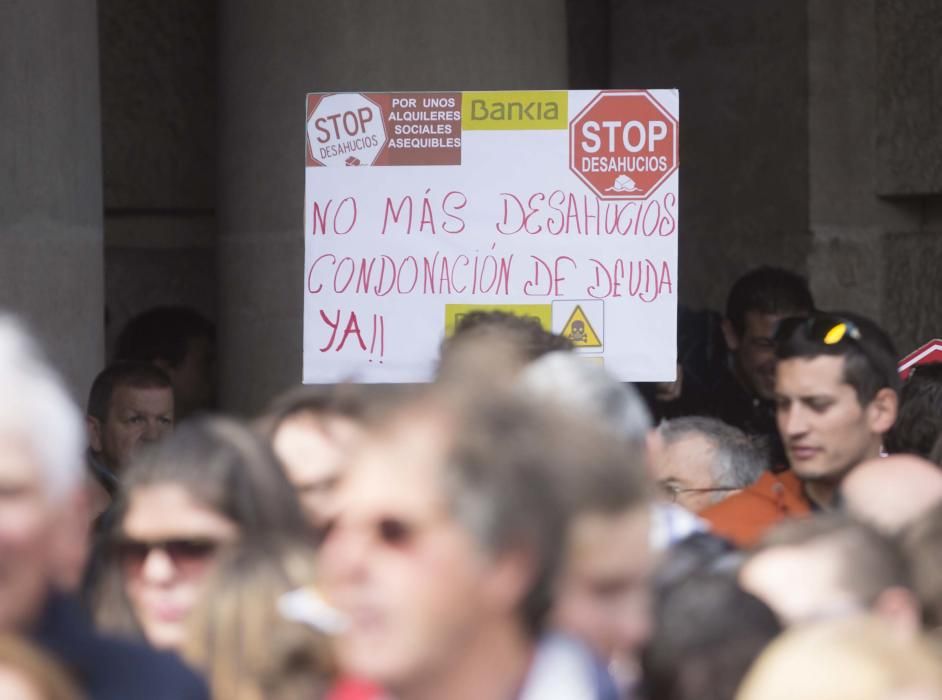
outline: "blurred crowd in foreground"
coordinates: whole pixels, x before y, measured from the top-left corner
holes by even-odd
[[[94,381],[83,416],[26,330],[13,318],[0,316],[0,698],[7,700],[145,699],[296,700],[942,700],[942,365],[920,367],[902,385],[893,343],[873,321],[853,313],[817,311],[803,278],[767,266],[750,272],[734,285],[723,317],[682,339],[677,382],[640,388],[622,383],[533,320],[494,312],[470,312],[443,346],[435,383],[409,387],[295,387],[250,422],[212,414],[213,328],[188,309],[156,309],[132,321],[118,340],[114,361]]]

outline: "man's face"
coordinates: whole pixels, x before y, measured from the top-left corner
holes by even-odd
[[[353,420],[339,416],[322,416],[306,413],[286,418],[278,427],[273,440],[273,447],[284,466],[290,481],[296,490],[307,518],[315,526],[322,527],[336,515],[336,492],[341,482],[350,451],[363,434],[362,428]]]
[[[753,311],[747,311],[744,316],[744,327],[741,334],[737,334],[727,320],[724,331],[727,344],[733,352],[737,373],[740,378],[755,395],[767,400],[774,398],[775,369],[776,361],[774,350],[773,334],[778,322],[789,315],[769,314]]]
[[[349,616],[350,628],[338,638],[337,651],[344,671],[396,690],[415,686],[441,675],[460,657],[477,630],[496,614],[486,591],[495,563],[450,515],[441,486],[441,460],[445,458],[444,428],[430,418],[418,419],[411,424],[403,424],[369,443],[356,458],[338,496],[339,514],[320,551],[324,586],[329,601]]]
[[[631,662],[649,635],[651,627],[650,612],[649,579],[655,562],[649,546],[650,512],[646,506],[615,514],[586,514],[576,517],[570,529],[554,618],[557,627],[587,642],[602,659]]]
[[[113,471],[120,471],[128,462],[133,453],[141,444],[156,441],[172,430],[174,422],[174,403],[172,389],[168,387],[139,388],[120,384],[114,389],[105,421],[101,422],[94,418],[90,418],[90,443],[93,451],[99,454],[107,466]]]
[[[881,435],[877,432],[871,412],[862,407],[854,389],[844,381],[844,357],[822,355],[812,358],[792,358],[779,361],[777,369],[776,394],[778,428],[783,441],[791,468],[803,480],[836,483],[852,468],[864,460],[879,453]]]
[[[699,490],[727,486],[715,483],[712,466],[716,451],[716,446],[700,433],[689,433],[663,446],[651,463],[655,481],[659,486],[665,500],[672,501],[696,514],[717,501],[717,496],[726,496],[734,492]]]
[[[53,572],[52,560],[56,537],[56,508],[50,503],[42,482],[40,469],[24,441],[3,435],[0,439],[0,630],[11,631],[27,625],[38,614],[46,595],[48,582]]]

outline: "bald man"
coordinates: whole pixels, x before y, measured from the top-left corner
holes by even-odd
[[[888,534],[894,534],[942,501],[942,468],[916,455],[899,454],[886,457],[867,460],[857,467],[843,480],[840,491],[846,510],[851,514]]]

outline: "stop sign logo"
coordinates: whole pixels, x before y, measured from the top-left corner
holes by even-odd
[[[569,131],[570,169],[602,199],[645,199],[661,185],[678,168],[678,129],[676,119],[646,91],[606,91],[598,94],[571,122]]]
[[[382,111],[376,103],[359,93],[325,95],[318,103],[307,119],[307,132],[311,156],[316,163],[325,166],[372,165],[386,144],[387,138]]]

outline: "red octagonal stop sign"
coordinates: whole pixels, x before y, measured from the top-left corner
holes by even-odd
[[[605,91],[600,93],[573,119],[569,127],[570,169],[602,199],[645,199],[678,168],[678,122],[646,91]]]

